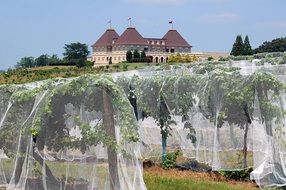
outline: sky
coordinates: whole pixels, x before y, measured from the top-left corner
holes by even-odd
[[[42,54],[56,54],[62,57],[63,49],[64,44],[75,42],[87,43],[90,47],[102,34],[108,27],[108,21],[112,20],[112,26],[120,35],[129,26],[127,19],[131,17],[133,25],[140,32],[143,37],[163,37],[166,32],[171,28],[168,22],[172,20],[174,22],[174,26],[193,47],[193,51],[209,51],[230,52],[236,36],[240,33],[243,37],[248,34],[253,49],[257,47],[265,41],[270,41],[276,37],[286,37],[286,0],[0,0],[0,70],[5,70],[14,66],[22,57],[27,56],[39,57]]]

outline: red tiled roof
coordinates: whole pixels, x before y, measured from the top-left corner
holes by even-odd
[[[126,29],[120,37],[116,40],[115,45],[117,44],[124,45],[148,45],[147,40],[144,39],[138,31],[134,28],[129,27],[129,28]]]
[[[174,46],[191,47],[191,45],[176,31],[178,30],[169,30],[165,35],[163,38],[164,39],[166,39],[166,46]]]
[[[118,38],[119,36],[117,32],[113,29],[107,29],[105,32],[92,46],[108,46],[112,45],[113,40]]]

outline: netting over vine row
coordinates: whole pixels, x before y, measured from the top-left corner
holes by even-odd
[[[256,59],[252,63],[244,61],[217,63],[201,63],[182,66],[170,66],[131,73],[117,74],[112,77],[107,75],[90,75],[77,78],[52,80],[22,85],[8,85],[0,86],[0,186],[9,189],[42,189],[46,190],[61,189],[112,189],[129,190],[146,189],[143,179],[141,163],[144,158],[160,159],[168,151],[181,149],[185,157],[193,158],[212,167],[213,170],[231,170],[254,167],[251,177],[261,186],[266,187],[282,186],[286,185],[285,145],[285,78],[286,70],[284,66],[258,65]]]

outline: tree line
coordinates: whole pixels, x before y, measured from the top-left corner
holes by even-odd
[[[254,49],[254,53],[272,52],[285,52],[286,50],[286,37],[281,37],[283,38],[278,38],[274,39],[270,42],[267,41],[263,42],[263,44],[258,47],[259,48]]]
[[[126,52],[126,61],[130,63],[135,62],[150,62],[150,57],[147,57],[145,51],[142,51],[140,52],[136,49],[133,51],[130,50]]]
[[[236,39],[234,43],[230,54],[234,56],[246,55],[250,55],[259,53],[272,52],[285,52],[286,50],[286,37],[283,37],[274,39],[270,42],[266,41],[261,45],[257,48],[253,50],[250,44],[249,38],[247,34],[243,42],[242,37],[241,35],[237,35]]]
[[[64,49],[63,57],[62,59],[58,57],[58,56],[54,54],[52,55],[45,54],[38,56],[40,57],[35,58],[31,56],[27,56],[20,59],[20,61],[16,63],[16,68],[30,68],[34,67],[51,66],[75,66],[79,67],[90,66],[94,64],[93,63],[86,60],[89,54],[88,45],[77,42],[78,43],[75,43],[65,44]]]

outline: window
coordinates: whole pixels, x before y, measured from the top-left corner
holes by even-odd
[[[121,61],[121,57],[119,55],[118,60],[119,61]]]

